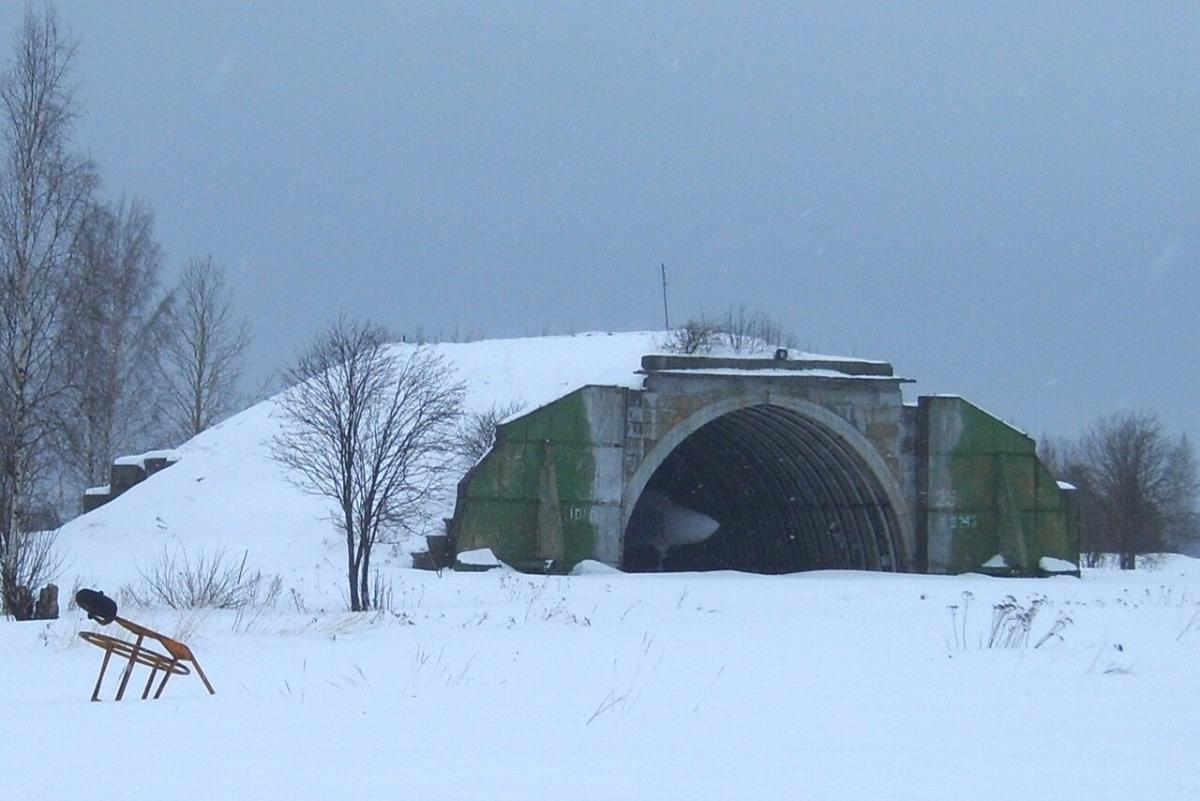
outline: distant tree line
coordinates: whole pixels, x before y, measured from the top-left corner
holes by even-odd
[[[237,408],[237,386],[249,330],[236,313],[222,269],[209,258],[191,260],[175,286],[162,286],[164,255],[154,235],[154,213],[142,200],[105,198],[97,165],[72,146],[73,128],[80,112],[71,80],[77,44],[60,26],[53,8],[39,13],[29,8],[16,38],[11,60],[0,76],[0,587],[5,611],[16,614],[30,592],[53,574],[53,553],[42,530],[53,527],[64,503],[64,488],[73,503],[87,486],[106,483],[110,464],[116,455],[181,443]]]
[[[1098,566],[1110,555],[1116,555],[1121,569],[1135,569],[1140,556],[1165,552],[1190,552],[1200,547],[1200,513],[1196,507],[1200,492],[1200,480],[1194,448],[1186,435],[1171,437],[1157,414],[1146,410],[1109,415],[1096,421],[1075,438],[1059,439],[1045,437],[1039,445],[1039,455],[1059,479],[1074,485],[1078,492],[1082,556],[1085,566]]]

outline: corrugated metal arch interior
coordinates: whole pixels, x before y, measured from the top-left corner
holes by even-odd
[[[732,569],[763,573],[783,573],[828,568],[897,570],[898,522],[880,482],[860,457],[832,431],[792,410],[775,405],[759,405],[732,411],[702,426],[679,444],[658,467],[638,500],[625,533],[621,567],[631,571]],[[706,541],[663,548],[663,519],[649,499],[666,497],[672,507],[702,513],[721,525]]]

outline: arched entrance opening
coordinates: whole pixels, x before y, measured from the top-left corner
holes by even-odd
[[[902,568],[900,523],[878,471],[846,437],[812,416],[781,405],[762,404],[733,409],[701,424],[670,449],[645,482],[630,513],[622,541],[621,568],[633,572],[731,569],[762,573],[784,573],[817,569],[865,569],[890,571]]]

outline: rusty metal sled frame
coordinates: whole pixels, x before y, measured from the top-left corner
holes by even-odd
[[[93,691],[91,701],[98,701],[106,670],[113,655],[125,659],[126,663],[115,698],[118,702],[123,699],[135,665],[142,665],[150,668],[150,673],[145,683],[141,696],[142,700],[149,698],[155,679],[162,674],[153,698],[158,699],[162,694],[171,675],[188,675],[193,669],[211,695],[216,692],[189,647],[184,643],[118,616],[112,620],[137,637],[133,642],[93,631],[79,632],[83,640],[104,650],[104,655]],[[147,638],[156,641],[165,653],[147,647],[144,643]]]

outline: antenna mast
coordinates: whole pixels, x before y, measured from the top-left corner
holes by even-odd
[[[664,316],[665,326],[666,330],[671,330],[669,314],[669,310],[667,296],[667,275],[665,263],[660,263],[661,267],[661,277],[663,300]]]

